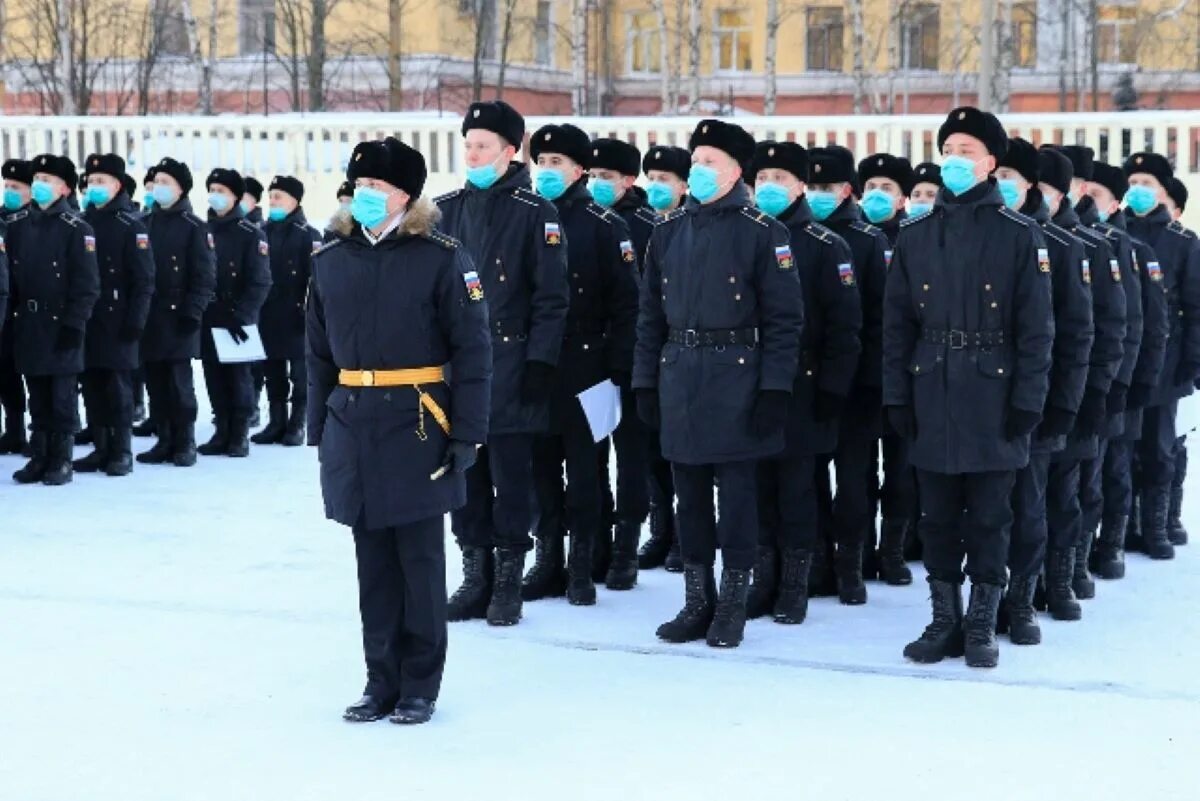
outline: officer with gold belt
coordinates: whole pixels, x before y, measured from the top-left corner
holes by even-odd
[[[396,724],[426,723],[432,715],[439,692],[447,645],[444,515],[466,503],[465,471],[476,461],[476,448],[487,440],[492,370],[491,339],[481,282],[461,244],[435,229],[439,210],[421,195],[427,174],[423,156],[394,139],[360,143],[353,153],[347,176],[356,186],[349,214],[340,211],[332,223],[338,237],[314,255],[306,320],[309,376],[308,443],[318,446],[326,516],[353,529],[358,568],[359,598],[367,676],[363,697],[344,712],[347,721],[362,722],[388,717]]]

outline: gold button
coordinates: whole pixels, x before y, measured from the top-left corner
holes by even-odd
[[[993,309],[998,307],[998,304],[995,302],[993,302],[990,304]]]
[[[990,284],[985,284],[985,291],[991,291],[992,288]]]
[[[668,282],[668,278],[663,276],[662,281],[663,284],[667,284]]]
[[[738,294],[735,294],[735,300],[739,301],[741,300],[741,296],[739,292]]]
[[[926,284],[923,285],[923,290],[925,291],[929,291],[930,289],[930,285],[926,283]]]
[[[925,308],[925,304],[924,302],[920,302],[919,305],[920,308]]]
[[[729,278],[729,282],[732,284],[736,283],[736,277],[731,275]]]
[[[811,377],[813,374],[812,370],[806,370],[806,375]]]
[[[997,372],[1001,375],[1004,374],[1004,369],[1002,368],[998,368]]]
[[[508,343],[510,340],[508,336],[504,336],[506,337],[503,337],[503,342]]]
[[[582,349],[585,351],[589,350],[589,345],[585,343]]]
[[[501,275],[500,275],[498,280],[501,282],[503,282],[507,279],[506,278],[503,274]]]
[[[582,287],[578,289],[578,294],[583,294],[583,289]]]
[[[739,357],[738,359],[738,363],[740,364],[744,364],[746,362],[745,361],[744,357]]]
[[[920,372],[921,369],[919,365],[916,365],[914,368],[914,372]]]

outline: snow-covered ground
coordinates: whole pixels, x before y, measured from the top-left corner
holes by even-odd
[[[130,480],[80,475],[69,488],[17,487],[6,482],[21,460],[0,456],[0,798],[4,801],[293,801],[341,799],[716,799],[784,797],[802,799],[1195,799],[1200,798],[1200,617],[1200,543],[1183,549],[1172,564],[1131,557],[1126,581],[1102,585],[1077,625],[1043,620],[1044,645],[1021,650],[1003,643],[999,669],[973,672],[958,661],[928,668],[904,663],[900,649],[927,621],[924,581],[904,589],[870,584],[870,604],[854,609],[817,599],[801,628],[754,622],[736,651],[660,644],[652,633],[680,604],[681,579],[658,571],[643,574],[635,592],[602,594],[595,608],[575,609],[561,601],[530,604],[520,627],[498,631],[480,623],[454,625],[442,699],[434,723],[423,727],[344,724],[339,715],[363,685],[352,546],[348,533],[323,519],[313,451],[258,446],[249,460],[204,459],[192,470],[140,467]],[[1186,523],[1200,535],[1200,470],[1193,470]],[[460,578],[451,541],[450,585]]]

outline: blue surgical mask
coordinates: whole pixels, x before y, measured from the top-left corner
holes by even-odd
[[[809,191],[807,194],[808,202],[812,210],[814,218],[821,223],[828,218],[837,208],[839,203],[837,197],[833,192],[825,191]]]
[[[567,188],[565,178],[561,170],[551,169],[539,169],[536,179],[536,186],[538,194],[551,201],[555,200],[563,195]]]
[[[90,205],[100,207],[106,205],[112,198],[112,192],[107,186],[88,186],[84,198]]]
[[[368,187],[357,187],[351,203],[351,213],[354,219],[367,229],[378,227],[388,216],[387,205],[388,193]]]
[[[929,203],[909,203],[908,212],[911,217],[915,217],[927,213],[932,210],[933,206]]]
[[[675,202],[675,195],[670,185],[662,181],[652,181],[647,186],[648,204],[657,211],[664,211],[670,208]]]
[[[704,165],[695,164],[690,168],[688,180],[689,193],[702,203],[711,199],[717,194],[719,187],[717,180],[717,170]]]
[[[1021,193],[1016,183],[1015,179],[998,179],[997,183],[1005,204],[1011,209],[1018,210],[1019,204]]]
[[[268,219],[275,222],[283,221],[287,216],[287,212],[283,208],[271,206],[268,212]]]
[[[6,210],[13,211],[20,209],[23,204],[21,194],[16,190],[7,187],[4,191],[4,206]]]
[[[219,214],[227,211],[231,205],[231,201],[225,195],[215,192],[208,194],[208,203],[211,208]]]
[[[79,204],[82,211],[85,211],[92,205],[91,200],[86,191],[81,195]]]
[[[247,215],[251,213],[252,209],[248,203],[244,201],[239,203],[239,207],[243,214]]]
[[[595,178],[589,182],[589,189],[596,203],[606,207],[610,207],[614,205],[617,199],[616,183],[611,180]]]
[[[175,203],[178,198],[174,189],[166,185],[159,184],[154,186],[152,197],[153,201],[156,206],[164,208],[169,207]]]
[[[500,177],[494,162],[479,166],[468,168],[466,173],[467,181],[479,189],[486,189],[492,186]]]
[[[773,217],[777,217],[785,211],[792,203],[787,189],[777,183],[767,182],[757,186],[755,190],[755,203],[760,210]]]
[[[889,219],[894,215],[895,208],[893,196],[879,189],[871,189],[864,194],[861,204],[862,210],[869,221],[876,224],[881,223]]]
[[[143,205],[146,211],[150,211],[156,206],[156,201],[152,190],[146,193],[143,198]]]
[[[960,156],[949,156],[943,162],[940,169],[944,186],[956,195],[960,195],[969,190],[979,182],[974,173],[975,162],[970,159]]]
[[[43,207],[50,205],[56,199],[54,189],[47,181],[35,180],[31,186],[31,195],[34,202]]]
[[[1109,212],[1097,210],[1097,220],[1101,223],[1107,223],[1110,216]]]
[[[1125,201],[1127,205],[1135,214],[1142,216],[1153,210],[1158,204],[1157,196],[1154,190],[1142,185],[1134,185],[1129,187],[1125,195]]]

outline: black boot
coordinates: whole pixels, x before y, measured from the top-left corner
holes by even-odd
[[[861,605],[867,603],[867,590],[864,582],[862,565],[863,551],[861,543],[852,541],[847,548],[840,544],[835,559],[835,565],[839,600],[842,605]]]
[[[717,599],[715,581],[712,567],[694,564],[687,564],[684,569],[685,591],[685,604],[673,620],[659,626],[656,632],[657,637],[670,643],[683,643],[704,639],[713,620]]]
[[[306,403],[293,402],[291,409],[280,444],[289,447],[303,446],[305,438],[306,414]]]
[[[752,582],[747,598],[746,615],[747,619],[756,619],[771,613],[774,607],[778,585],[779,562],[778,553],[774,545],[760,545],[757,549],[757,560],[752,573]]]
[[[154,436],[156,432],[156,425],[152,418],[147,418],[134,426],[132,430],[133,436],[141,438]]]
[[[674,537],[673,537],[663,566],[665,571],[671,573],[681,573],[685,572],[685,564],[681,552],[680,542],[677,530]]]
[[[612,525],[602,524],[597,535],[592,541],[591,567],[593,583],[604,583],[611,563],[613,547],[614,529]]]
[[[1145,548],[1142,533],[1142,504],[1141,491],[1139,490],[1134,493],[1131,506],[1131,511],[1128,519],[1124,550],[1129,553],[1145,553]]]
[[[880,559],[878,551],[878,533],[876,525],[876,519],[873,517],[866,529],[862,547],[862,573],[864,581],[874,581],[880,579]]]
[[[1170,486],[1157,486],[1144,488],[1141,501],[1141,533],[1145,551],[1150,558],[1156,560],[1169,560],[1174,558],[1174,547],[1168,539],[1167,522],[1170,500]]]
[[[605,582],[607,589],[615,591],[625,591],[633,589],[636,585],[638,574],[638,557],[637,550],[641,527],[639,523],[632,521],[618,521],[616,526],[611,559]]]
[[[997,667],[999,651],[995,636],[997,610],[1004,590],[998,585],[972,583],[969,604],[964,625],[964,635],[966,664],[970,667]]]
[[[879,557],[879,578],[891,586],[905,586],[912,584],[912,574],[904,559],[904,547],[909,523],[905,520],[888,520],[883,521],[878,553]]]
[[[172,439],[171,462],[178,467],[188,467],[196,465],[198,451],[195,441],[193,422],[172,427],[173,434]]]
[[[78,472],[85,473],[97,472],[103,469],[108,462],[110,445],[109,440],[109,429],[94,426],[92,439],[95,447],[91,453],[73,462],[73,470]]]
[[[668,552],[675,537],[675,524],[673,508],[651,504],[649,518],[650,536],[640,549],[638,553],[638,567],[643,570],[654,569],[664,565]]]
[[[133,462],[131,448],[131,430],[127,427],[120,427],[108,430],[109,444],[108,459],[104,467],[105,474],[111,477],[117,477],[129,475],[133,468]]]
[[[497,549],[491,600],[486,611],[487,624],[494,626],[510,626],[518,624],[522,616],[522,603],[520,593],[520,587],[525,557],[525,551],[509,549]]]
[[[272,401],[269,405],[269,419],[267,425],[260,431],[251,437],[251,441],[255,444],[277,444],[281,442],[287,426],[286,416],[287,412],[285,403]]]
[[[27,464],[13,474],[14,481],[20,484],[33,484],[41,481],[46,471],[48,463],[48,435],[44,432],[34,431],[29,440],[30,455]]]
[[[923,559],[923,548],[919,533],[919,519],[909,521],[904,547],[904,558],[906,562],[921,562]]]
[[[23,415],[19,416],[6,416],[4,433],[0,438],[0,455],[21,455],[28,445],[24,425]]]
[[[74,435],[67,433],[51,433],[48,438],[47,453],[47,466],[42,478],[42,483],[48,486],[60,486],[71,482],[73,478],[72,451],[74,444]]]
[[[449,599],[447,613],[448,621],[462,621],[484,618],[492,595],[492,580],[494,568],[493,550],[489,547],[462,546],[463,582]]]
[[[1091,571],[1103,579],[1122,579],[1125,574],[1124,549],[1125,537],[1129,519],[1125,516],[1117,516],[1103,520],[1097,541],[1091,555],[1090,564]]]
[[[92,427],[89,425],[78,430],[73,436],[73,445],[84,446],[94,444],[95,441]]]
[[[173,450],[173,440],[171,428],[164,425],[156,443],[148,450],[137,455],[136,462],[144,464],[163,464],[172,460]]]
[[[750,570],[723,568],[719,595],[714,614],[706,639],[708,645],[712,647],[729,648],[736,648],[743,642],[746,619],[746,605],[750,579]]]
[[[521,596],[523,601],[535,601],[550,597],[562,597],[566,594],[567,578],[564,562],[563,534],[559,530],[550,534],[537,537],[535,548],[535,562],[522,581]]]
[[[1075,597],[1072,586],[1074,574],[1074,548],[1053,548],[1047,551],[1045,569],[1047,608],[1053,619],[1063,621],[1075,621],[1081,619],[1081,607]]]
[[[774,608],[774,622],[782,624],[802,624],[806,618],[808,603],[808,584],[811,556],[811,551],[796,549],[784,549],[781,554],[781,571],[779,588]]]
[[[1005,605],[1007,612],[1007,629],[1010,641],[1019,645],[1035,645],[1041,643],[1041,633],[1033,603],[1033,596],[1036,585],[1036,577],[1013,577],[1010,581],[1005,600]]]
[[[1072,584],[1072,588],[1076,597],[1082,600],[1095,598],[1095,584],[1089,573],[1089,561],[1094,539],[1094,531],[1087,530],[1083,532],[1082,538],[1075,548]]]
[[[907,645],[903,652],[905,657],[915,662],[926,664],[937,663],[948,657],[962,657],[964,652],[963,610],[960,585],[929,578],[932,612],[932,620],[919,639]]]
[[[832,544],[818,532],[810,563],[809,588],[809,597],[830,597],[838,594],[837,580],[833,568]]]
[[[570,537],[567,565],[568,580],[566,593],[569,604],[577,606],[589,606],[596,604],[596,589],[593,577],[592,561],[593,553],[593,537],[581,532],[574,532]]]
[[[250,424],[246,418],[235,417],[230,421],[228,442],[225,454],[230,457],[239,458],[248,457],[250,451],[249,432]]]
[[[224,455],[228,449],[230,437],[230,423],[228,418],[222,415],[216,418],[214,432],[211,438],[197,448],[197,452],[201,455],[207,456]]]
[[[365,695],[346,709],[343,714],[343,720],[354,723],[374,722],[388,716],[394,708],[394,702],[389,699],[382,699],[369,695]]]
[[[1187,468],[1187,451],[1185,446],[1180,442],[1176,456],[1174,474],[1171,487],[1167,527],[1168,541],[1175,546],[1182,546],[1188,543],[1188,534],[1181,521],[1184,486]]]

